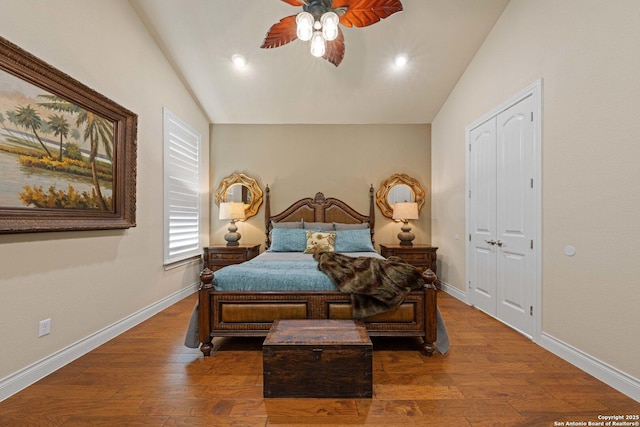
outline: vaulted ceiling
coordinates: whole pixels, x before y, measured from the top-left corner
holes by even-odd
[[[368,27],[360,28],[342,28],[346,47],[344,59],[338,67],[321,58],[310,56],[308,43],[297,40],[276,49],[260,49],[268,29],[281,19],[303,10],[279,0],[131,0],[132,4],[178,74],[213,124],[419,124],[430,123],[506,6],[509,0],[402,0],[404,10]],[[242,54],[248,62],[244,69],[237,69],[230,60],[234,54]],[[395,66],[392,60],[400,53],[408,54],[408,63],[402,69]]]

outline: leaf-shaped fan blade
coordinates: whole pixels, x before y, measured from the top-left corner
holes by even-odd
[[[302,6],[306,3],[304,1],[296,0],[281,0],[284,2],[293,6]]]
[[[342,8],[347,10],[343,14],[339,19],[339,23],[347,27],[365,27],[373,24],[395,13],[403,10],[400,0],[334,0],[332,7],[334,9]]]
[[[292,41],[297,39],[296,15],[292,15],[282,19],[271,27],[267,33],[262,45],[261,48],[274,48],[282,46]]]
[[[342,62],[345,52],[345,47],[344,36],[342,31],[338,26],[338,34],[337,38],[332,41],[326,42],[326,49],[323,58],[333,64],[337,67]]]

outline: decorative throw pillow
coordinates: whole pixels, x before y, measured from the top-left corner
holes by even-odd
[[[304,253],[334,252],[336,236],[335,232],[323,232],[307,230],[306,233],[307,244]]]
[[[301,252],[305,250],[306,246],[306,230],[301,229],[279,228],[275,228],[270,231],[271,239],[271,245],[269,250],[273,252]]]
[[[375,252],[371,239],[371,234],[369,229],[353,229],[349,230],[340,230],[336,231],[335,252]]]

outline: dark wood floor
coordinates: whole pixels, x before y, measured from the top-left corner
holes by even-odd
[[[114,426],[143,425],[166,426],[358,426],[552,426],[569,421],[598,421],[597,415],[640,414],[640,404],[560,359],[498,322],[445,294],[439,293],[440,307],[448,327],[452,344],[449,354],[427,358],[416,351],[415,342],[407,343],[397,339],[374,339],[373,365],[374,395],[373,399],[262,399],[262,338],[216,340],[217,354],[205,360],[198,350],[186,348],[182,344],[195,295],[184,300],[8,399],[0,403],[0,426]]]

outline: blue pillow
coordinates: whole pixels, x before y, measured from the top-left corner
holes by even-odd
[[[336,230],[336,235],[335,252],[375,252],[371,239],[370,229],[354,229],[352,230]]]
[[[303,252],[306,248],[307,241],[306,236],[306,230],[302,229],[275,228],[270,231],[271,237],[271,245],[269,250],[275,252]]]

